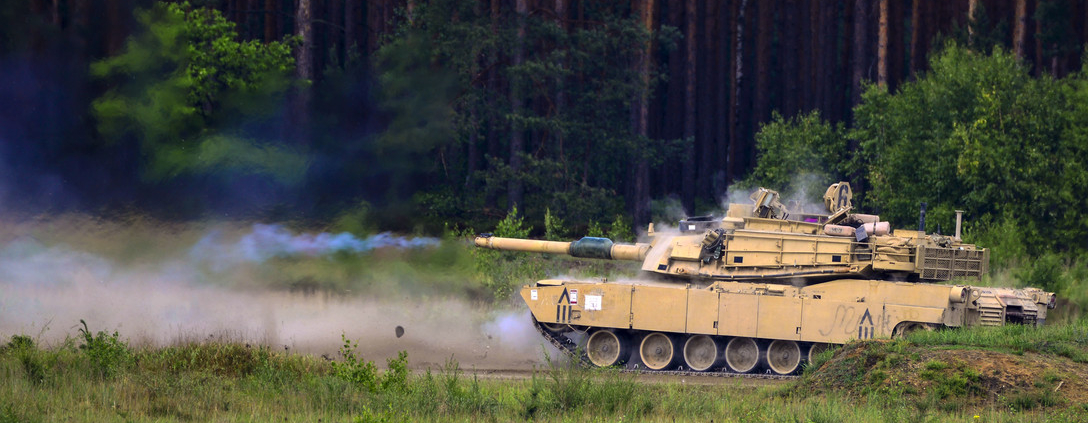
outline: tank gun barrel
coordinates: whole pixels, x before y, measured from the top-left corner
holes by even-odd
[[[564,242],[497,237],[488,234],[482,234],[475,237],[474,244],[478,247],[499,250],[561,254],[569,255],[573,257],[633,261],[643,261],[650,248],[650,244],[641,243],[631,244],[618,244],[607,238],[591,237],[585,237],[575,242]]]

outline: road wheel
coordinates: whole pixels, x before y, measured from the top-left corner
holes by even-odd
[[[654,332],[645,336],[641,342],[639,351],[643,364],[648,368],[652,370],[662,370],[672,367],[676,361],[677,356],[676,351],[678,349],[670,336],[659,332]]]
[[[799,346],[795,341],[787,340],[773,340],[767,348],[767,362],[772,371],[778,374],[783,375],[791,374],[799,369],[801,361],[801,351]]]
[[[701,372],[708,370],[719,362],[721,358],[720,349],[717,342],[709,336],[705,335],[696,335],[688,338],[684,344],[683,351],[684,359],[686,366],[692,370]]]
[[[725,357],[726,363],[730,370],[739,373],[747,373],[753,371],[759,363],[760,354],[758,345],[755,340],[750,338],[737,337],[730,340],[725,348]]]
[[[807,354],[806,359],[807,362],[811,363],[814,361],[814,357],[823,352],[833,348],[833,344],[823,343],[813,343],[810,347]]]
[[[620,335],[609,329],[602,329],[593,333],[588,339],[586,346],[586,354],[591,363],[599,367],[606,367],[625,363],[629,352],[628,352],[624,338]]]
[[[892,338],[899,338],[905,336],[905,335],[915,331],[932,331],[934,328],[930,325],[924,323],[914,322],[901,322],[893,329]]]
[[[571,330],[570,326],[566,324],[552,323],[548,323],[540,322],[541,326],[547,331],[554,334],[560,334],[568,332]]]

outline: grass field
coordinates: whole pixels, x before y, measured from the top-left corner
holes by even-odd
[[[29,336],[13,336],[0,349],[0,422],[70,421],[350,421],[373,422],[428,421],[762,421],[831,422],[854,421],[1088,421],[1084,376],[1088,358],[1088,324],[1032,329],[1016,327],[925,333],[897,341],[854,343],[823,357],[798,380],[760,389],[734,384],[639,383],[637,374],[573,368],[558,364],[543,367],[527,380],[483,380],[450,361],[442,368],[409,373],[406,354],[391,360],[382,368],[355,354],[349,339],[336,360],[271,351],[267,348],[228,343],[192,343],[160,348],[130,348],[116,333],[80,331],[80,335],[52,348],[39,348]],[[929,356],[930,350],[979,351],[1042,361],[1055,359],[1062,369],[1042,373],[1022,386],[1003,386],[1001,399],[988,398],[994,387],[986,386],[987,374],[973,365]],[[895,371],[913,366],[923,370],[913,374]]]

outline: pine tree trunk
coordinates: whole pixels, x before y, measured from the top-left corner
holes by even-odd
[[[300,81],[309,81],[313,80],[312,29],[311,0],[298,0],[295,21],[296,25],[295,33],[300,43],[296,51],[296,78]],[[294,113],[292,113],[294,119],[295,141],[304,144],[309,144],[309,115],[311,99],[311,92],[308,84],[302,84],[297,88],[294,106]]]
[[[865,78],[869,62],[867,51],[868,43],[868,17],[869,5],[868,0],[855,0],[854,5],[854,10],[853,59],[853,68],[851,86],[851,101],[850,106],[852,107],[860,102],[862,86],[862,82]]]
[[[888,64],[889,26],[889,0],[879,0],[878,49],[877,83],[886,89],[888,85]]]
[[[888,33],[889,39],[887,52],[888,56],[887,63],[887,80],[889,92],[894,92],[903,78],[904,40],[904,24],[905,20],[904,11],[904,2],[899,1],[889,0],[889,14]]]
[[[328,34],[325,41],[326,49],[331,50],[329,61],[334,62],[343,67],[346,56],[344,55],[346,42],[345,39],[345,32],[341,24],[344,20],[342,14],[346,3],[351,0],[328,0],[325,8],[329,25],[324,25],[328,28],[326,33]]]
[[[731,27],[736,29],[733,35],[734,48],[732,56],[732,99],[730,103],[731,110],[729,114],[731,119],[730,130],[730,150],[729,157],[730,179],[734,180],[743,174],[747,161],[743,154],[743,147],[741,143],[742,130],[741,126],[742,118],[740,114],[744,70],[743,63],[743,31],[745,11],[747,4],[747,0],[741,0],[737,5],[737,12],[733,14],[733,23]]]
[[[557,75],[556,80],[556,95],[554,115],[554,119],[564,119],[567,107],[567,88],[565,78],[561,75]],[[567,17],[567,0],[555,0],[554,6],[556,23],[564,35],[568,34]],[[557,149],[557,155],[563,167],[563,172],[565,177],[569,175],[568,162],[564,146],[565,136],[562,130],[556,130],[553,136]],[[570,69],[569,59],[564,57],[559,64],[562,69]],[[564,45],[558,48],[566,48]]]
[[[524,134],[520,124],[515,119],[511,124],[511,133],[509,155],[509,163],[513,176],[508,182],[508,208],[512,209],[522,203],[523,192],[524,188],[520,178],[523,167],[522,153],[524,148]],[[526,28],[527,0],[515,0],[515,8],[517,23],[517,30],[512,62],[513,67],[522,66],[524,55],[524,46],[526,35]],[[516,116],[521,116],[523,106],[522,95],[517,78],[511,77],[510,86],[510,93],[511,113]]]
[[[926,15],[925,10],[927,2],[923,0],[915,0],[912,5],[911,26],[911,45],[910,68],[913,73],[919,72],[925,69],[925,54],[927,39],[927,29],[924,20]]]
[[[274,8],[275,0],[264,0],[263,29],[263,41],[267,43],[275,40],[278,34],[276,33],[275,28]]]
[[[702,44],[696,48],[703,54],[696,53],[702,68],[697,77],[697,102],[696,109],[697,117],[708,116],[715,116],[714,104],[717,80],[714,76],[718,72],[717,57],[714,53],[715,49],[718,29],[716,9],[720,2],[709,1],[704,4],[702,16],[703,26],[700,39]],[[697,158],[698,167],[697,172],[696,196],[710,197],[713,193],[711,184],[717,167],[715,160],[716,134],[717,125],[714,119],[697,119],[694,134],[698,140]]]
[[[1027,0],[1015,0],[1015,8],[1013,36],[1013,49],[1017,57],[1021,59],[1025,58],[1026,51],[1027,23]]]
[[[492,113],[481,118],[487,122],[486,140],[487,144],[486,155],[492,157],[501,157],[500,133],[498,118]],[[491,65],[487,67],[486,92],[486,111],[490,112],[497,110],[496,99],[499,93],[499,77],[496,65]],[[498,23],[500,19],[501,0],[489,0],[490,34],[492,38],[497,40],[499,34]],[[499,194],[498,187],[494,187],[488,184],[485,194],[485,204],[491,205],[496,203],[496,199]],[[499,63],[500,53],[497,48],[493,47],[488,51],[488,64],[494,64]]]
[[[974,35],[974,27],[976,23],[975,17],[975,13],[977,9],[978,0],[968,0],[967,22],[968,36],[968,45],[972,45],[974,42],[975,33]]]
[[[731,76],[729,71],[731,42],[730,20],[732,16],[732,8],[723,3],[719,8],[719,29],[716,36],[717,51],[712,53],[717,57],[719,69],[716,73],[717,89],[715,114],[716,130],[715,172],[712,187],[713,198],[717,199],[725,192],[732,181],[729,176],[729,170],[726,166],[728,157],[730,143],[729,134],[730,120],[721,118],[727,115],[730,109]]]
[[[648,39],[636,60],[636,68],[639,76],[640,86],[634,102],[632,125],[633,133],[641,137],[647,137],[648,121],[649,79],[652,56],[652,42]],[[639,149],[635,149],[634,153],[635,170],[633,191],[633,218],[635,226],[640,227],[650,221],[649,166],[648,160]],[[647,32],[653,32],[653,20],[654,0],[633,0],[633,9],[638,14],[639,20]]]
[[[822,114],[825,119],[833,119],[835,115],[833,109],[833,76],[835,72],[834,66],[838,51],[831,43],[837,33],[838,18],[837,14],[838,2],[820,2],[820,23],[818,41],[815,49],[819,64],[816,81],[818,95],[820,99],[820,106]]]
[[[776,1],[762,1],[757,4],[758,12],[758,18],[756,58],[756,89],[754,103],[755,121],[762,122],[769,120],[771,110],[770,101],[772,86],[772,77],[770,65],[772,50],[771,43],[775,36],[774,18]],[[785,7],[791,7],[787,3]]]
[[[814,79],[812,74],[814,61],[811,56],[812,50],[810,44],[812,40],[812,12],[811,0],[802,0],[799,5],[799,34],[797,54],[798,70],[797,85],[796,85],[798,108],[800,112],[806,112],[812,109],[811,101],[812,97],[810,87]]]
[[[685,22],[684,94],[685,92],[683,138],[691,141],[686,144],[683,163],[681,164],[682,176],[682,203],[685,210],[690,212],[694,211],[694,204],[696,183],[695,176],[695,162],[696,100],[696,46],[697,0],[685,0],[684,16]]]
[[[52,0],[52,6],[50,11],[51,13],[51,21],[54,26],[59,29],[61,25],[60,9],[61,10],[60,4],[60,0]]]
[[[355,6],[357,0],[344,0],[344,9],[343,13],[344,17],[343,23],[344,27],[344,37],[345,61],[346,61],[350,52],[357,47],[357,24],[356,15],[358,10]]]
[[[798,4],[796,0],[785,2],[784,19],[783,23],[784,31],[782,38],[783,86],[784,90],[782,96],[781,111],[784,116],[791,117],[797,113],[799,109],[797,92],[798,88],[799,71],[798,54],[801,35],[799,31]]]

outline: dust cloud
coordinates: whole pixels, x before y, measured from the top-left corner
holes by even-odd
[[[255,283],[229,284],[210,280],[200,266],[229,266],[236,260],[262,260],[275,255],[301,253],[317,255],[339,250],[325,244],[340,243],[350,252],[370,248],[415,248],[438,244],[438,240],[426,238],[407,239],[388,234],[361,240],[342,234],[294,235],[279,226],[255,226],[250,236],[235,242],[211,232],[186,253],[156,261],[125,265],[100,255],[61,244],[47,245],[25,236],[0,243],[0,343],[17,334],[30,335],[45,345],[55,345],[77,334],[80,319],[86,320],[92,331],[117,331],[134,346],[158,346],[205,341],[249,343],[287,351],[337,358],[342,335],[357,342],[359,355],[380,365],[403,349],[408,352],[410,365],[416,368],[440,367],[451,358],[467,369],[524,369],[543,364],[544,341],[531,325],[529,312],[523,306],[500,310],[456,298],[374,298],[316,293],[309,294],[254,288]],[[305,249],[290,250],[296,243]]]

